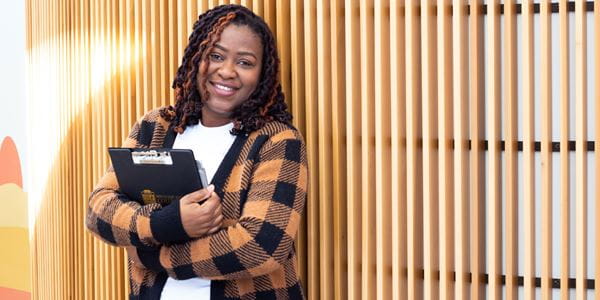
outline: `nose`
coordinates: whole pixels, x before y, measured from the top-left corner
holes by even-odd
[[[228,61],[224,61],[222,65],[219,67],[218,71],[218,75],[223,79],[227,79],[234,78],[236,75],[235,66],[234,62]]]

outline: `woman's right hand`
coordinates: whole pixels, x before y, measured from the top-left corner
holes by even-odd
[[[214,192],[214,185],[209,185],[206,189],[202,189],[188,194],[180,199],[180,213],[183,226],[188,236],[195,238],[201,237],[208,234],[211,234],[219,230],[221,226],[223,218],[222,213],[221,200],[218,195]],[[205,202],[199,205],[203,200],[207,200]]]

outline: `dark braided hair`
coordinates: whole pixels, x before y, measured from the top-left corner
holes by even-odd
[[[279,79],[279,60],[275,40],[267,24],[250,10],[240,5],[222,5],[214,8],[200,15],[194,26],[180,66],[178,70],[172,86],[175,90],[175,107],[170,106],[161,110],[161,116],[172,123],[174,131],[182,133],[188,125],[197,125],[201,118],[202,99],[207,99],[207,95],[201,95],[197,80],[198,72],[206,72],[209,63],[204,64],[204,70],[199,70],[201,60],[208,62],[208,55],[219,39],[224,28],[231,24],[242,26],[248,26],[261,40],[263,48],[263,60],[260,78],[256,88],[247,100],[234,109],[231,117],[234,122],[234,127],[231,133],[235,135],[246,134],[261,128],[268,122],[275,120],[289,124],[292,118],[287,108]],[[206,87],[206,77],[200,84]]]

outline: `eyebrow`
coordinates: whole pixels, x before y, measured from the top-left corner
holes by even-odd
[[[236,53],[239,55],[246,55],[254,57],[256,59],[258,59],[256,55],[252,52],[246,51],[240,51]],[[221,49],[223,51],[228,52],[228,49],[217,43],[216,45],[215,43],[215,47]]]

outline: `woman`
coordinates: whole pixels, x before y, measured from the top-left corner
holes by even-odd
[[[303,299],[303,294],[298,277],[294,241],[305,203],[307,184],[307,165],[304,141],[299,132],[290,125],[291,116],[288,112],[278,78],[279,60],[273,35],[264,21],[242,6],[224,4],[201,15],[195,25],[173,84],[177,101],[174,107],[164,107],[148,113],[134,126],[123,147],[141,147],[190,148],[205,167],[211,184],[208,188],[192,193],[163,207],[158,204],[140,205],[121,194],[112,168],[104,175],[90,196],[86,225],[96,235],[109,244],[125,247],[129,253],[130,299]]]

